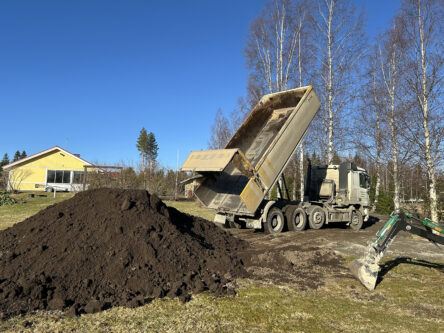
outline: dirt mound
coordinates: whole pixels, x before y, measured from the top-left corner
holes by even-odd
[[[140,190],[99,189],[80,193],[70,199],[52,206],[0,233],[0,316],[10,316],[40,309],[69,310],[71,314],[90,313],[120,305],[137,306],[148,302],[154,297],[177,296],[186,301],[190,294],[208,290],[219,295],[232,291],[227,286],[231,278],[247,275],[241,260],[236,255],[236,251],[242,250],[246,244],[207,221],[181,213],[173,208],[166,207],[156,196]]]

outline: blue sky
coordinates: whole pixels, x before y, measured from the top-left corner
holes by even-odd
[[[139,158],[135,143],[142,126],[155,134],[159,147],[159,162],[165,166],[175,168],[178,150],[181,164],[192,150],[206,149],[212,123],[217,109],[221,108],[227,114],[235,107],[237,98],[245,94],[247,72],[243,51],[250,22],[258,16],[266,1],[260,0],[189,1],[95,0],[36,1],[2,0],[0,4],[0,85],[0,156],[7,152],[11,158],[16,150],[24,150],[30,154],[58,145],[92,162],[137,164]],[[367,7],[367,26],[370,39],[385,29],[399,5],[399,0],[355,0],[356,5]]]

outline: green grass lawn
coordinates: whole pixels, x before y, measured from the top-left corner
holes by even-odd
[[[175,299],[158,299],[147,305],[133,309],[118,307],[99,313],[72,317],[60,312],[39,312],[21,317],[0,321],[0,331],[17,332],[23,331],[44,332],[64,332],[69,331],[94,332],[285,332],[440,332],[444,326],[444,294],[443,281],[444,265],[438,265],[434,268],[417,265],[400,264],[388,272],[382,282],[374,292],[369,292],[353,279],[348,277],[334,277],[318,290],[300,290],[295,286],[284,286],[270,285],[263,282],[248,280],[239,281],[238,295],[234,297],[217,297],[207,294],[195,295],[189,303],[182,303]],[[0,207],[0,227],[4,228],[29,216],[49,205],[67,198],[61,196],[57,198],[42,198],[26,199],[27,203],[10,206]],[[212,219],[214,212],[207,210],[192,202],[167,202],[182,211]],[[355,258],[346,258],[347,263]]]
[[[213,210],[208,209],[204,207],[200,204],[196,202],[188,201],[165,201],[165,203],[169,206],[173,207],[185,213],[192,215],[199,216],[210,221],[213,221],[215,215],[215,211]]]
[[[0,230],[6,229],[16,223],[24,220],[50,205],[57,203],[72,197],[74,195],[70,193],[63,193],[57,192],[55,199],[53,193],[36,192],[33,194],[48,195],[45,197],[40,197],[28,198],[31,193],[11,194],[13,198],[17,199],[19,203],[12,205],[8,205],[0,206]]]

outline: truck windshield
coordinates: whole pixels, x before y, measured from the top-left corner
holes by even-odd
[[[366,189],[370,188],[370,179],[368,175],[364,173],[360,173],[359,175],[360,183],[360,187],[362,188],[366,188]]]

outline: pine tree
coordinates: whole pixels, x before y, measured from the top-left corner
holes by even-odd
[[[25,150],[23,150],[21,154],[21,157],[19,158],[23,158],[22,159],[27,157],[27,154]]]
[[[333,157],[331,163],[332,164],[337,165],[341,164],[341,159],[337,152],[335,150],[333,153]]]
[[[149,143],[148,136],[147,132],[145,128],[142,128],[138,137],[136,146],[141,156],[143,165],[148,155],[149,149]]]
[[[18,160],[21,158],[21,155],[19,151],[17,150],[14,155],[13,162],[17,161]]]
[[[357,165],[355,166],[361,167],[366,169],[366,162],[364,158],[357,152],[356,152],[354,157],[353,160],[353,162]]]
[[[145,171],[148,163],[148,169],[149,177],[151,180],[151,175],[153,171],[155,162],[157,158],[158,154],[158,146],[154,135],[152,132],[148,133],[145,128],[142,128],[139,135],[136,146],[140,153],[141,157],[141,164],[143,172],[144,186],[146,189],[147,182],[146,177],[146,173]]]
[[[149,132],[147,137],[148,149],[148,154],[147,152],[148,160],[151,164],[152,163],[156,161],[158,154],[158,145],[156,141],[155,136],[152,132]]]
[[[0,161],[0,166],[2,166],[6,165],[10,163],[9,157],[7,153],[5,153],[1,162]]]
[[[321,163],[320,159],[317,155],[315,151],[314,150],[311,157],[311,161],[312,165],[319,165]]]

